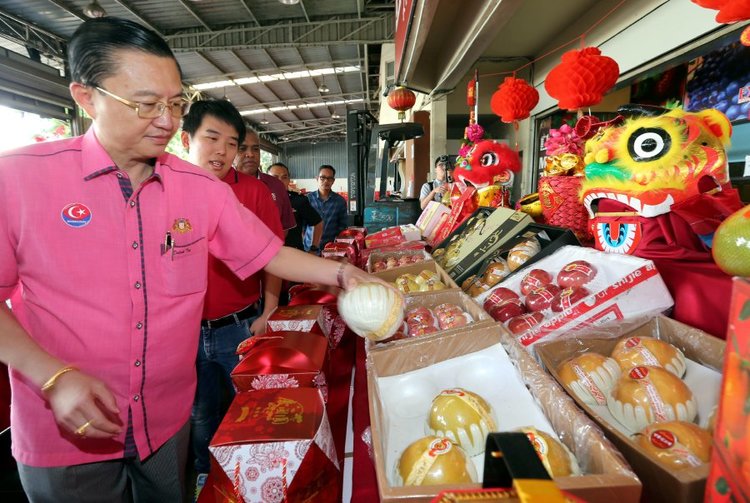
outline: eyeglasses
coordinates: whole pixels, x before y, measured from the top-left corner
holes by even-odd
[[[319,178],[322,181],[334,181],[335,179],[335,177],[332,177],[320,175]]]
[[[131,101],[116,95],[98,86],[92,86],[97,90],[136,111],[138,117],[146,119],[154,119],[162,116],[167,108],[172,118],[181,118],[187,113],[189,106],[189,102],[183,99],[167,103],[161,101],[153,102],[137,102]]]

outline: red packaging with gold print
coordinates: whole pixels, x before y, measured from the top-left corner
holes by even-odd
[[[291,331],[310,332],[327,336],[330,349],[335,349],[348,329],[338,313],[336,304],[327,304],[323,305],[307,305],[281,306],[272,312],[267,321],[267,329],[272,332],[283,331]]]
[[[325,336],[301,332],[272,332],[259,336],[253,337],[245,341],[237,349],[243,355],[241,362],[232,370],[231,377],[237,391],[247,391],[263,389],[281,388],[313,387],[319,389],[326,401],[328,392],[325,374],[327,370],[328,358],[328,344]]]
[[[308,388],[247,391],[237,394],[209,446],[212,460],[211,476],[214,480],[213,489],[218,502],[255,502],[266,503],[286,501],[312,501],[323,503],[339,501],[339,470],[333,441],[324,403],[319,391]]]

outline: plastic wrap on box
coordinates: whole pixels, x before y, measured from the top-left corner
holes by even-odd
[[[562,339],[541,344],[536,347],[537,355],[556,380],[560,381],[557,370],[562,362],[573,356],[589,351],[595,351],[606,356],[610,354],[619,339],[626,336],[654,337],[674,345],[684,353],[688,366],[684,380],[694,393],[698,406],[698,417],[696,421],[700,426],[706,427],[710,413],[717,401],[721,379],[720,372],[726,343],[700,330],[662,316],[647,320],[642,319],[634,320],[622,327],[614,327],[610,330],[592,328],[571,334],[571,338]],[[631,438],[631,434],[608,413],[605,406],[592,406],[573,396],[576,402],[602,428],[609,439],[619,448],[644,484],[644,492],[648,501],[681,501],[698,502],[703,500],[703,493],[709,469],[707,465],[675,470],[660,464],[658,460],[642,450]]]
[[[412,250],[382,251],[379,249],[375,249],[367,258],[365,270],[370,273],[379,272],[386,270],[398,269],[416,263],[420,263],[433,259],[424,249]],[[379,261],[388,259],[390,257],[394,257],[397,261],[403,257],[417,257],[421,258],[420,262],[412,262],[387,268],[379,271],[374,271],[374,264]]]
[[[512,364],[502,345],[504,330],[499,324],[450,334],[438,340],[420,339],[409,345],[368,353],[368,385],[373,444],[381,501],[430,501],[441,487],[401,487],[391,485],[393,448],[389,451],[387,436],[396,428],[400,436],[415,418],[405,417],[419,408],[429,407],[434,389],[424,390],[424,380],[408,386],[407,380],[422,372],[431,373],[431,379],[448,379],[451,385],[469,389],[473,386],[488,386],[495,390],[487,393],[514,398],[501,399],[499,404],[490,397],[500,429],[520,426],[518,416],[524,410],[535,410],[533,416],[521,421],[533,424],[542,430],[559,436],[561,441],[575,453],[585,473],[581,476],[559,477],[554,480],[560,488],[592,503],[610,503],[614,497],[621,503],[639,501],[641,486],[637,478],[596,427],[578,410],[567,396],[541,369],[532,358],[519,349],[520,363]],[[390,389],[412,394],[389,411],[396,411],[399,417],[390,417],[384,408],[385,400],[393,392],[381,389],[380,379],[395,378]],[[495,378],[500,366],[509,374],[503,379]],[[438,365],[458,365],[453,371],[443,370]],[[516,392],[527,395],[522,401],[516,396]],[[479,487],[474,483],[461,488]],[[498,354],[506,355],[496,360]]]
[[[437,306],[447,303],[456,305],[472,317],[471,328],[487,325],[495,325],[495,323],[486,312],[475,303],[464,293],[456,289],[426,292],[417,295],[405,295],[405,313],[415,308],[422,306],[432,309]],[[466,327],[458,327],[420,336],[374,342],[368,339],[364,342],[367,350],[378,350],[389,347],[409,344],[416,339],[420,340],[438,338],[451,333],[468,329]]]
[[[532,346],[539,342],[567,337],[571,333],[590,325],[608,326],[629,319],[651,317],[666,311],[673,306],[673,300],[652,261],[625,255],[609,254],[592,249],[574,246],[564,246],[551,255],[540,260],[521,274],[511,276],[492,289],[474,298],[482,305],[496,288],[507,288],[519,294],[522,280],[532,269],[541,269],[551,274],[554,284],[558,273],[565,265],[577,260],[585,260],[597,268],[597,274],[590,282],[583,285],[589,292],[587,296],[557,314],[548,308],[539,312],[545,316],[539,324],[516,336],[523,346]]]

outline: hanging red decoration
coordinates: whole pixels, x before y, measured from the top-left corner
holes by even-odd
[[[476,104],[476,79],[471,79],[467,85],[467,107],[474,107]]]
[[[587,47],[580,50],[572,50],[565,53],[561,59],[561,63],[551,70],[545,81],[545,88],[550,96],[558,100],[558,105],[561,109],[574,110],[594,105],[600,102],[603,96],[615,83],[619,75],[619,66],[615,60],[606,56],[602,56],[600,49],[593,47]]]
[[[713,10],[718,10],[715,20],[719,23],[732,23],[745,20],[750,19],[750,0],[690,0],[694,3],[702,7]]]
[[[503,83],[499,86],[497,91],[492,95],[491,102],[491,108],[493,112],[500,117],[503,122],[508,123],[525,119],[530,116],[530,111],[536,106],[539,101],[539,95],[538,91],[524,80],[511,77],[506,77]]]
[[[399,112],[398,115],[399,120],[403,121],[405,118],[405,112],[413,107],[416,101],[416,95],[410,90],[404,87],[397,87],[388,94],[387,101],[388,105],[393,109]]]

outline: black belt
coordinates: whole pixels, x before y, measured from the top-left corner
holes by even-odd
[[[219,318],[211,320],[201,320],[201,326],[210,329],[215,329],[234,324],[240,324],[240,322],[248,318],[258,316],[258,303],[254,303],[238,312]]]

